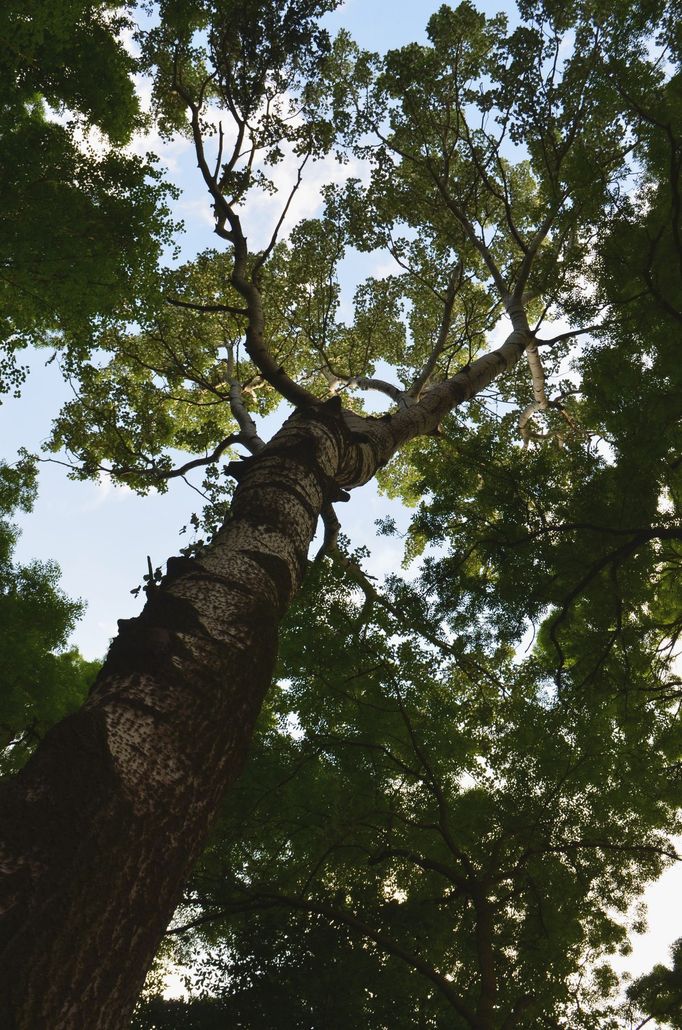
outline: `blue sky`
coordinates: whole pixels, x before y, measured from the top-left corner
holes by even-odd
[[[83,598],[88,608],[72,639],[88,658],[103,657],[119,618],[129,618],[140,610],[141,602],[129,592],[141,582],[148,554],[157,567],[187,542],[178,532],[201,501],[182,481],[172,481],[167,494],[139,498],[125,487],[117,487],[107,481],[80,483],[69,481],[63,468],[48,463],[42,467],[39,496],[33,512],[20,520],[22,533],[17,550],[19,560],[56,559],[62,570],[62,587],[69,596]],[[46,366],[49,351],[30,356],[31,373],[20,400],[6,399],[0,408],[0,446],[3,459],[13,461],[19,445],[38,452],[61,405],[70,396],[70,388],[61,380],[56,362]],[[382,51],[425,36],[426,21],[440,3],[381,0],[350,0],[327,20],[331,29],[346,27],[362,47]],[[181,243],[187,258],[203,247],[217,245],[212,233],[210,207],[189,144],[182,142],[161,148],[168,174],[184,191],[177,210],[188,226]],[[356,544],[367,543],[373,552],[367,569],[378,576],[400,565],[400,541],[375,536],[374,521],[389,508],[372,484],[354,492],[351,502],[340,510],[344,530]],[[650,967],[653,960],[666,958],[666,947],[680,931],[673,924],[674,908],[669,901],[681,879],[676,868],[651,890],[653,932],[641,941],[628,965],[635,973]],[[331,166],[313,168],[296,206],[298,216],[314,214],[319,200],[319,188]],[[276,198],[251,212],[255,236],[265,231],[277,207]],[[373,270],[372,258],[362,258],[348,272],[355,280]],[[478,4],[489,15],[506,8],[504,4]],[[155,149],[156,140],[141,141],[140,149]],[[393,510],[404,524],[407,515]],[[250,235],[248,212],[243,220]]]

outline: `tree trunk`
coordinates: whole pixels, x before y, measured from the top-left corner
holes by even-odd
[[[271,681],[276,655],[278,623],[301,582],[318,517],[325,505],[346,497],[344,489],[366,482],[405,440],[434,429],[445,412],[479,391],[520,358],[528,338],[518,331],[499,349],[432,390],[419,403],[389,418],[364,419],[342,411],[338,399],[294,415],[259,455],[244,462],[229,519],[199,560],[170,558],[164,583],[151,591],[141,616],[123,623],[85,706],[52,730],[21,773],[0,788],[0,1026],[9,1030],[119,1030],[127,1025],[142,983],[224,792],[241,768],[261,703]]]
[[[278,623],[300,583],[321,507],[339,493],[333,482],[349,442],[341,420],[326,410],[315,416],[294,416],[260,456],[245,462],[229,520],[200,561],[171,558],[163,585],[152,590],[141,616],[123,623],[85,707],[53,729],[20,775],[1,787],[0,824],[3,828],[0,939],[0,1026],[20,1030],[125,1027],[185,879],[201,848],[224,789],[239,772],[274,667]]]

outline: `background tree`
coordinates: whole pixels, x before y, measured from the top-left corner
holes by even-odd
[[[0,766],[3,776],[17,770],[50,726],[81,704],[97,671],[98,663],[84,661],[76,650],[64,650],[69,636],[82,610],[82,604],[68,599],[58,587],[59,569],[52,563],[33,562],[27,565],[15,565],[12,560],[17,531],[8,519],[20,510],[29,511],[35,495],[35,467],[26,461],[13,467],[0,465],[0,580],[0,607],[2,627],[0,642],[0,681],[2,685],[0,704]]]
[[[596,240],[616,240],[634,171],[656,191],[658,162],[648,99],[672,96],[667,64],[678,59],[670,7],[619,8],[606,17],[585,4],[556,13],[551,6],[524,5],[522,26],[510,35],[502,18],[487,21],[468,4],[440,10],[429,23],[429,46],[408,46],[379,62],[357,51],[343,34],[333,45],[316,20],[331,3],[160,4],[158,24],[139,38],[153,75],[163,131],[189,132],[225,249],[165,275],[165,295],[128,284],[112,313],[90,324],[88,338],[65,322],[58,341],[79,394],[56,423],[54,444],[71,450],[79,476],[103,469],[142,491],[203,464],[217,503],[223,493],[215,462],[238,443],[251,455],[227,468],[237,481],[229,520],[195,556],[171,560],[160,587],[150,581],[143,615],[124,624],[85,707],[52,731],[19,778],[2,786],[6,887],[3,932],[3,1016],[14,1026],[96,1019],[101,1027],[122,1026],[223,792],[239,770],[275,660],[277,623],[300,585],[315,524],[324,516],[327,550],[333,552],[337,521],[330,506],[402,453],[383,479],[393,492],[431,491],[421,526],[446,502],[450,484],[424,479],[424,464],[444,468],[460,441],[479,467],[456,462],[463,522],[473,522],[465,559],[432,561],[425,576],[441,594],[442,616],[476,648],[497,647],[505,660],[530,619],[554,610],[539,639],[538,676],[555,685],[535,727],[590,704],[622,744],[643,739],[670,760],[649,721],[666,718],[619,688],[630,680],[647,695],[652,681],[628,663],[668,640],[662,608],[677,559],[679,520],[660,506],[668,453],[661,454],[642,500],[642,520],[614,519],[589,525],[571,500],[582,473],[600,491],[621,477],[606,449],[591,448],[589,354],[621,371],[623,340],[609,325],[619,307],[602,272]],[[273,188],[270,170],[286,159],[296,163],[295,194],[306,164],[340,146],[351,147],[370,164],[370,182],[328,192],[326,217],[300,226],[287,244],[277,242],[290,199],[264,248],[250,253],[241,216],[251,190]],[[338,263],[348,247],[385,248],[396,258],[396,275],[361,285],[349,325],[338,318]],[[520,998],[497,999],[488,962],[461,998],[441,971],[439,990],[486,1026],[494,1026],[502,1004],[519,1013]],[[508,545],[535,544],[516,586],[484,556]],[[250,415],[272,409],[282,397],[297,410],[265,446]],[[498,463],[521,477],[522,489],[491,508],[490,472]],[[675,307],[657,264],[676,237],[662,232],[649,263],[627,273],[649,277]],[[650,625],[638,626],[645,562],[660,568]],[[385,417],[363,416],[355,389],[378,389],[396,405]],[[588,564],[578,577],[561,564],[562,544],[579,532]],[[675,209],[679,171],[676,164],[652,210]],[[675,689],[662,655],[655,688],[660,697]],[[457,598],[444,589],[448,565],[463,569]],[[529,463],[547,477],[527,486],[522,461],[539,444]],[[589,332],[599,340],[593,352],[575,346],[575,335]],[[541,327],[560,315],[571,324],[548,338]],[[445,435],[444,458],[417,439]],[[177,466],[169,448],[206,453]],[[521,542],[516,534],[514,501],[527,513]],[[500,347],[486,350],[497,324],[507,335]],[[376,376],[379,361],[396,369],[393,381]],[[659,53],[652,50],[652,26],[663,25]],[[504,429],[532,446],[501,444]],[[449,414],[471,400],[462,427]],[[664,797],[649,826],[668,817]],[[488,785],[503,818],[506,800]],[[492,904],[478,883],[478,909]],[[646,203],[635,215],[648,232]],[[493,382],[497,413],[486,411]],[[668,151],[677,154],[672,116]],[[385,872],[373,879],[376,904]],[[37,952],[38,929],[51,940]],[[493,615],[498,643],[488,639]]]
[[[679,748],[675,677],[663,677],[654,634],[615,643],[611,657],[603,653],[603,626],[572,619],[561,635],[584,654],[589,678],[573,667],[556,693],[557,652],[547,645],[520,664],[512,658],[508,605],[494,603],[499,584],[459,574],[463,589],[453,592],[451,569],[434,582],[432,570],[448,560],[441,555],[415,588],[395,579],[386,598],[365,580],[365,595],[331,568],[312,576],[282,635],[282,688],[267,712],[248,770],[226,800],[224,815],[190,885],[170,938],[184,940],[175,957],[195,968],[194,990],[211,992],[217,1013],[237,1013],[245,1025],[288,1025],[626,1026],[615,995],[617,978],[602,960],[626,945],[628,907],[674,849],[664,834],[676,826],[679,786],[673,759]],[[658,591],[658,582],[636,576],[625,577],[627,602],[641,606]],[[500,497],[522,497],[524,485],[500,468],[494,477]],[[543,548],[542,583],[565,561],[563,545]],[[139,1026],[164,1024],[158,999],[142,1009]],[[463,635],[459,620],[475,625],[477,615],[486,633]],[[471,563],[476,570],[505,567],[498,553],[494,564]],[[541,490],[543,502],[557,489],[550,479]],[[465,616],[451,608],[469,598]],[[353,971],[335,981],[336,965]],[[440,466],[432,482],[449,482]],[[189,1002],[187,1018],[205,1003]],[[282,994],[298,1001],[282,1009]]]
[[[2,240],[3,261],[0,276],[0,326],[3,344],[0,383],[2,391],[19,388],[26,372],[16,364],[15,354],[27,345],[57,344],[64,327],[86,339],[94,323],[127,303],[136,304],[152,290],[162,245],[168,242],[172,226],[165,203],[169,188],[161,183],[151,155],[141,159],[122,149],[143,123],[132,75],[136,66],[119,37],[131,24],[122,5],[87,0],[35,2],[8,0],[0,13],[2,99],[0,103]]]
[[[637,1026],[642,1027],[654,1019],[661,1026],[679,1027],[682,1017],[682,985],[680,981],[680,943],[678,939],[671,949],[672,968],[659,964],[655,965],[650,973],[638,978],[628,989],[628,997],[638,1010],[642,1010],[647,1014]]]

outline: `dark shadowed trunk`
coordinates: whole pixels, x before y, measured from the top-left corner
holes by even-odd
[[[53,729],[19,776],[3,785],[0,794],[1,855],[0,918],[0,1026],[18,1030],[94,1028],[108,1030],[126,1026],[144,978],[226,787],[241,769],[261,703],[271,681],[277,651],[277,627],[303,577],[309,547],[321,511],[349,488],[368,481],[403,441],[434,429],[445,412],[478,392],[521,357],[528,337],[515,331],[504,346],[428,392],[421,401],[391,417],[364,419],[342,410],[338,399],[294,415],[260,455],[243,461],[229,519],[199,560],[171,558],[163,584],[152,590],[141,616],[123,623],[85,707]]]
[[[3,787],[0,810],[4,830],[0,1025],[6,1028],[75,1027],[117,1028],[124,1026],[192,863],[196,859],[223,791],[240,770],[262,700],[273,676],[279,620],[301,581],[309,547],[322,505],[334,498],[334,480],[346,442],[340,418],[293,418],[260,457],[245,463],[231,517],[201,561],[171,558],[166,579],[151,594],[140,617],[123,623],[85,707],[55,728],[18,778]]]

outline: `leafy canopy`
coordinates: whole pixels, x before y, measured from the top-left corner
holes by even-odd
[[[18,511],[29,511],[35,495],[35,467],[25,461],[12,466],[0,465],[0,645],[0,774],[6,775],[18,769],[49,727],[81,704],[98,668],[98,663],[85,661],[74,649],[66,650],[67,641],[83,608],[82,602],[69,600],[58,587],[59,570],[55,563],[34,561],[24,566],[13,562],[13,552],[18,532],[10,520]]]
[[[29,344],[57,344],[67,333],[79,338],[90,333],[94,324],[127,304],[137,304],[155,288],[157,263],[172,226],[165,200],[172,191],[161,180],[152,157],[138,157],[122,148],[143,124],[132,76],[138,65],[123,46],[122,35],[130,24],[123,7],[108,3],[7,0],[0,13],[0,33],[5,44],[0,62],[0,80],[3,86],[0,108],[0,202],[4,213],[0,230],[3,259],[0,275],[0,337],[4,351],[0,367],[0,390],[18,389],[25,375],[14,359],[14,353]]]
[[[629,906],[673,855],[671,835],[679,830],[679,679],[673,661],[680,632],[680,321],[682,317],[680,38],[677,4],[522,3],[517,28],[466,3],[439,9],[429,21],[428,40],[379,56],[362,53],[343,32],[333,41],[320,22],[333,2],[160,3],[152,27],[138,27],[139,63],[126,55],[107,5],[48,5],[30,28],[18,6],[2,15],[28,35],[6,58],[16,82],[2,109],[9,168],[6,297],[8,351],[33,339],[56,346],[76,392],[55,423],[50,447],[67,450],[76,477],[110,474],[143,493],[203,465],[208,506],[198,532],[213,532],[230,492],[219,461],[262,446],[255,421],[287,400],[298,407],[335,395],[359,415],[371,390],[399,413],[425,406],[506,333],[523,338],[527,359],[402,448],[379,476],[382,489],[414,507],[405,560],[421,559],[418,576],[373,586],[346,545],[319,561],[284,631],[280,683],[264,713],[250,769],[226,805],[179,914],[179,954],[195,957],[197,988],[212,995],[187,1008],[166,1006],[169,1021],[231,1017],[248,1025],[617,1027],[624,1019],[608,957],[627,948]],[[96,126],[116,145],[140,124],[129,76],[140,69],[152,77],[158,131],[192,140],[202,187],[210,194],[219,246],[172,268],[158,268],[160,247],[168,238],[167,191],[150,165],[106,143],[100,156],[78,144],[78,126]],[[347,181],[323,189],[324,211],[284,233],[287,216],[310,164],[332,157],[351,164]],[[249,247],[249,203],[261,192],[282,200],[269,237],[257,250]],[[358,251],[392,264],[344,295],[345,259]],[[652,989],[674,990],[675,967],[632,986],[631,1003],[652,1011]],[[83,67],[95,53],[107,71],[95,81]],[[277,195],[283,167],[293,168],[291,191]],[[49,111],[62,106],[70,119],[57,123]]]

